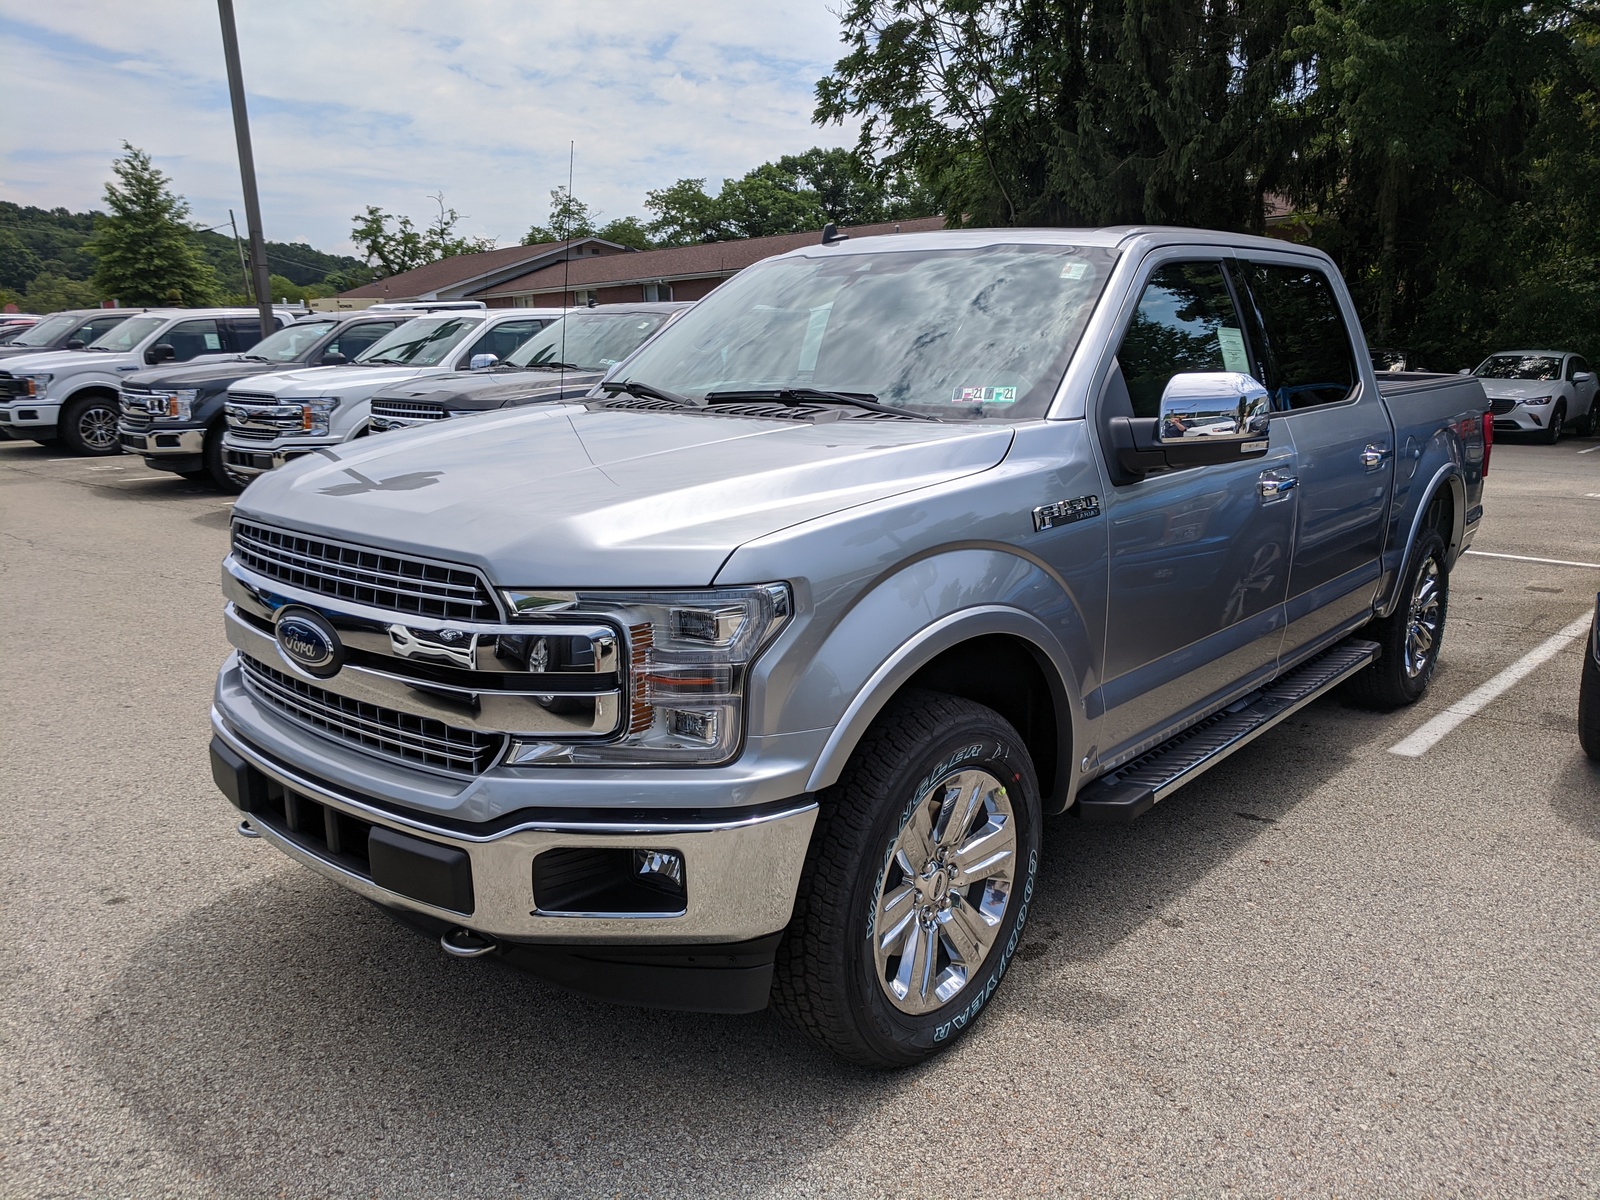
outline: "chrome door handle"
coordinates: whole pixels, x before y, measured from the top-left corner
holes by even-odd
[[[1374,444],[1370,444],[1365,447],[1360,456],[1362,464],[1368,472],[1379,468],[1389,456],[1389,451]]]
[[[1266,503],[1272,503],[1287,499],[1290,492],[1298,486],[1298,477],[1286,476],[1273,476],[1264,474],[1258,481],[1258,492]]]

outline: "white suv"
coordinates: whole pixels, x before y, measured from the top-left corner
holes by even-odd
[[[8,358],[0,372],[0,432],[17,440],[31,439],[47,444],[59,438],[72,450],[83,455],[120,454],[118,389],[123,376],[163,363],[184,362],[206,355],[244,352],[261,339],[257,309],[214,308],[210,309],[149,309],[126,318],[83,350],[48,351]],[[274,311],[273,318],[280,329],[293,319],[288,313]]]
[[[229,391],[226,411],[228,427],[222,444],[227,469],[243,481],[322,447],[343,443],[366,432],[371,398],[384,388],[420,376],[492,366],[560,315],[556,309],[545,312],[516,309],[493,312],[486,310],[436,313],[411,320],[368,348],[349,366],[308,368],[245,379]]]
[[[1569,422],[1581,437],[1595,432],[1596,377],[1593,368],[1580,355],[1556,350],[1519,350],[1494,353],[1472,372],[1480,379],[1492,405],[1494,430],[1498,433],[1533,433],[1552,444],[1558,442]]]

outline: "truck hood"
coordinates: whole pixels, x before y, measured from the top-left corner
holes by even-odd
[[[186,364],[175,368],[157,368],[135,373],[127,377],[126,385],[134,389],[194,389],[208,391],[227,386],[242,378],[282,371],[283,367],[279,364],[245,361],[238,356],[230,356],[224,359]]]
[[[11,345],[0,345],[0,359],[8,359],[28,355],[51,354],[61,352],[45,348]],[[77,350],[70,353],[78,353]]]
[[[364,399],[379,389],[403,382],[432,369],[413,367],[354,367],[318,366],[279,371],[252,381],[249,390],[253,393],[269,394],[282,399],[355,393]]]
[[[122,353],[92,352],[85,350],[44,350],[16,356],[5,361],[3,369],[11,373],[48,373],[57,374],[86,369],[94,369],[97,363],[104,369],[110,370],[121,364],[125,364],[130,356]]]
[[[418,379],[396,388],[388,389],[373,398],[436,402],[451,412],[484,411],[543,400],[581,396],[604,376],[601,371],[569,371],[564,374],[533,369],[491,373],[456,373]]]
[[[1014,437],[1009,427],[846,419],[815,425],[794,421],[560,406],[508,410],[362,440],[304,457],[257,478],[235,504],[241,516],[347,541],[476,565],[495,585],[546,587],[682,587],[710,585],[730,553],[744,542],[796,524],[992,468],[1004,458]]]
[[[1536,381],[1520,380],[1480,379],[1486,396],[1491,399],[1500,398],[1522,399],[1537,396],[1560,395],[1563,387],[1561,380]]]

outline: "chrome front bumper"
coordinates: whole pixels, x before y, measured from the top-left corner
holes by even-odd
[[[342,444],[337,438],[314,443],[300,443],[283,446],[263,446],[243,445],[225,440],[223,448],[224,463],[230,471],[242,477],[252,478],[283,465],[287,462],[314,452],[320,448],[336,446]]]
[[[119,422],[119,436],[124,449],[150,457],[192,456],[203,454],[206,431],[204,427],[170,429],[152,425],[135,425]]]
[[[818,806],[808,796],[711,817],[686,812],[681,819],[618,812],[614,815],[541,815],[481,834],[448,829],[384,809],[302,773],[255,748],[214,707],[211,721],[216,737],[248,765],[282,787],[367,825],[384,828],[465,853],[470,861],[474,911],[462,914],[376,885],[368,876],[267,822],[251,822],[251,829],[305,866],[371,900],[508,940],[576,944],[699,944],[749,941],[781,930],[787,925]],[[533,859],[557,847],[672,851],[684,859],[685,910],[676,914],[552,914],[539,911],[533,891]]]

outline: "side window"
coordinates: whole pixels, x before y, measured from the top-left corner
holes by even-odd
[[[398,328],[400,322],[365,322],[353,324],[341,331],[324,349],[323,354],[338,353],[353,361],[363,351],[379,339]]]
[[[261,340],[259,318],[230,318],[223,322],[230,350],[234,352],[246,352]]]
[[[527,320],[509,321],[497,325],[480,336],[461,360],[463,366],[469,364],[473,356],[484,354],[493,354],[503,361],[544,325],[543,321],[531,318]]]
[[[1146,285],[1117,355],[1134,417],[1157,417],[1160,399],[1171,378],[1178,373],[1235,371],[1251,373],[1241,324],[1218,261],[1170,263],[1157,269]]]
[[[1574,374],[1581,373],[1590,373],[1591,369],[1586,360],[1580,357],[1575,356],[1572,361]]]
[[[93,342],[110,330],[120,324],[124,317],[119,315],[110,317],[94,318],[83,325],[80,330],[72,335],[73,338],[80,339],[87,345]]]
[[[157,339],[158,343],[170,344],[174,348],[176,361],[186,361],[201,354],[216,353],[223,351],[222,337],[215,319],[194,319],[180,322]]]
[[[1359,378],[1351,343],[1332,285],[1320,269],[1244,262],[1239,268],[1254,299],[1263,334],[1262,365],[1265,386],[1273,394],[1275,410],[1293,410],[1344,400],[1351,394]]]

